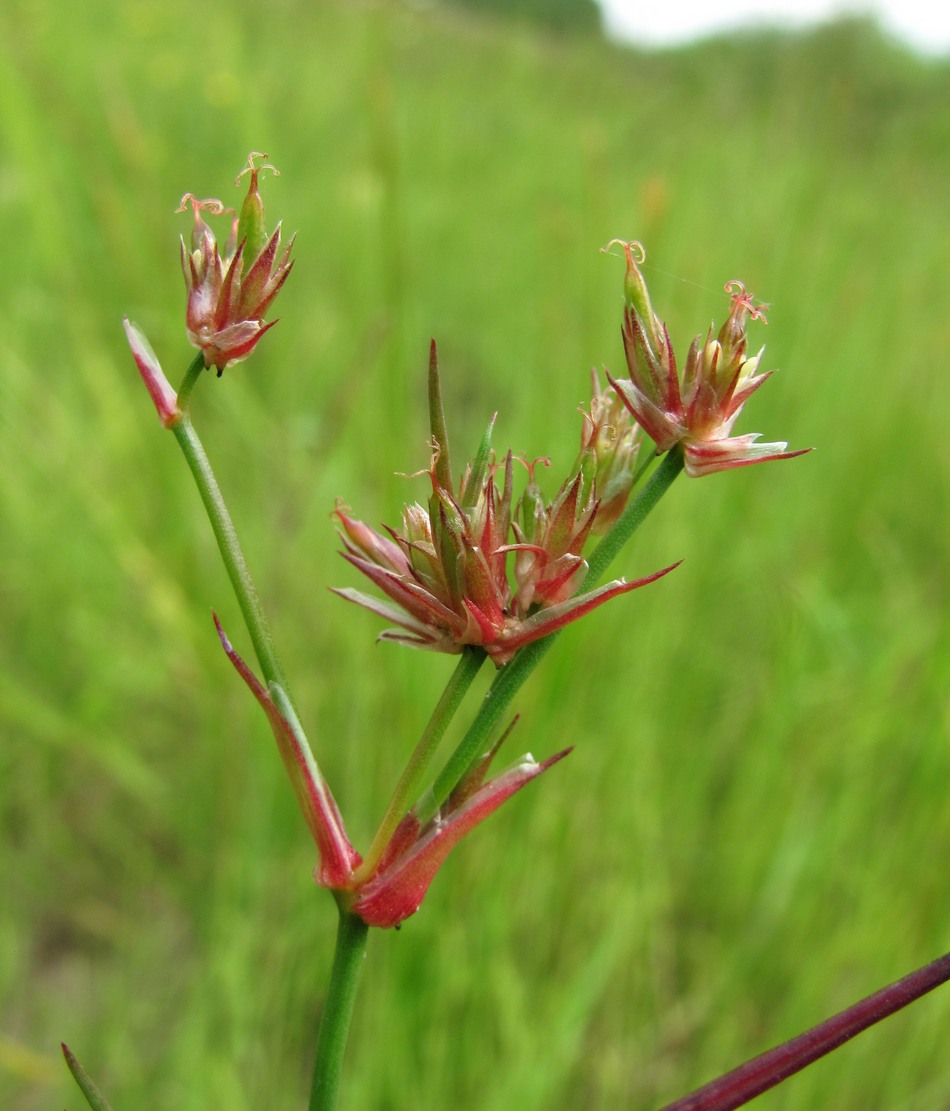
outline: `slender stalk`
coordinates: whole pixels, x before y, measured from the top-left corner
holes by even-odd
[[[318,1035],[309,1107],[309,1111],[332,1111],[338,1099],[343,1060],[366,946],[369,928],[363,920],[340,904],[337,938],[333,964]]]
[[[276,654],[261,604],[231,518],[205,451],[187,413],[183,413],[181,418],[172,428],[194,478],[211,524],[222,558],[240,607],[262,671],[268,682],[277,682],[286,693],[289,688]],[[190,369],[185,384],[190,380]]]
[[[186,411],[189,398],[192,391],[206,368],[205,366],[203,353],[199,351],[188,368],[181,386],[178,391],[176,400],[180,410]]]
[[[665,1107],[661,1111],[730,1111],[743,1105],[838,1047],[872,1025],[891,1015],[950,979],[950,953],[938,959],[858,1002],[798,1036],[762,1054],[686,1096]]]
[[[178,395],[178,405],[183,413],[172,428],[197,485],[254,647],[257,658],[270,690],[306,755],[312,761],[309,746],[293,710],[286,680],[276,654],[261,604],[231,518],[207,456],[186,410],[187,400],[203,369],[203,359],[199,355],[189,367]],[[309,1111],[331,1111],[337,1100],[343,1060],[368,933],[368,926],[338,898],[339,920],[333,965],[318,1036]],[[312,763],[311,776],[320,779],[316,764]]]
[[[397,826],[407,811],[419,785],[420,781],[446,730],[486,657],[485,651],[469,645],[463,651],[456,667],[399,781],[371,845],[355,875],[357,885],[371,875]]]
[[[639,494],[631,500],[621,515],[593,552],[588,562],[589,569],[584,585],[588,587],[595,586],[613,560],[666,492],[683,469],[684,457],[680,446],[675,446],[668,451]]]
[[[495,732],[515,695],[560,634],[555,633],[522,648],[508,664],[499,671],[468,731],[436,780],[417,805],[416,814],[423,823],[433,816],[480,753],[488,747],[491,735]],[[668,452],[641,491],[632,500],[592,554],[584,586],[595,586],[615,557],[666,492],[683,468],[683,457],[679,447]]]

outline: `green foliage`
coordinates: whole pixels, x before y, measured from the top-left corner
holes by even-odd
[[[327,517],[337,495],[374,525],[426,488],[405,475],[425,465],[428,337],[439,339],[448,429],[463,456],[497,409],[496,444],[552,458],[551,491],[574,459],[590,364],[620,368],[621,261],[597,253],[613,235],[644,240],[653,299],[679,350],[728,305],[721,284],[738,277],[771,306],[765,364],[782,370],[749,404],[741,428],[818,449],[805,459],[676,484],[617,568],[632,578],[684,557],[676,573],[568,630],[522,694],[511,750],[577,750],[458,849],[401,933],[372,936],[343,1094],[348,1109],[654,1107],[947,949],[950,750],[947,740],[950,455],[946,450],[950,67],[911,59],[854,22],[800,37],[750,36],[657,55],[623,51],[588,37],[553,39],[516,24],[472,26],[443,11],[334,2],[252,4],[92,3],[64,18],[54,0],[8,0],[0,14],[0,200],[5,222],[0,427],[0,1105],[15,1111],[82,1106],[58,1051],[66,1040],[117,1109],[301,1108],[336,924],[333,903],[309,881],[313,853],[263,718],[221,654],[208,612],[213,606],[241,652],[251,654],[197,498],[171,436],[160,428],[123,340],[121,315],[139,321],[176,384],[188,364],[174,207],[184,191],[239,200],[230,183],[251,149],[268,151],[283,175],[264,184],[269,216],[298,231],[297,266],[281,297],[279,323],[251,362],[199,383],[193,409],[241,534],[317,756],[362,848],[454,662],[371,644],[379,625],[324,589],[352,582]],[[763,1109],[942,1107],[949,1087],[946,989],[758,1101]]]
[[[600,27],[600,10],[595,0],[448,0],[448,4],[497,17],[502,16],[531,22],[541,27],[558,31],[597,31]]]

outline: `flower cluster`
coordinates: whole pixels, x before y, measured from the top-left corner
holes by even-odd
[[[418,909],[432,880],[455,844],[510,797],[566,755],[567,749],[539,763],[528,754],[490,780],[487,773],[502,741],[471,764],[439,808],[421,800],[402,814],[391,834],[365,861],[349,841],[340,811],[316,763],[289,696],[273,675],[263,684],[234,649],[215,617],[220,641],[231,662],[265,712],[301,810],[318,850],[314,881],[335,893],[339,901],[372,926],[395,927]],[[221,252],[201,213],[225,214],[222,202],[186,196],[181,205],[192,204],[195,220],[190,253],[182,242],[182,262],[188,293],[186,320],[189,340],[203,352],[205,366],[222,368],[249,355],[269,327],[262,318],[290,272],[290,244],[279,257],[280,228],[267,238],[258,188],[259,168],[249,156],[250,187],[240,217],[233,221],[230,239]],[[484,566],[497,567],[496,551],[510,522],[511,455],[507,462],[507,494],[497,494],[487,445],[464,479],[460,504],[449,487],[431,503],[438,519],[440,551],[451,561],[450,545],[457,543],[458,565],[482,542],[490,554]],[[131,351],[163,426],[174,429],[184,421],[185,393],[175,394],[145,336],[134,323],[123,321]],[[484,567],[472,558],[465,588],[478,600],[466,603],[457,591],[452,597],[473,623],[465,643],[480,643],[479,636],[491,637],[490,625],[499,620],[489,587],[480,576]],[[376,549],[368,532],[352,525],[384,567],[389,562],[405,571],[394,555],[397,547],[382,536]],[[416,540],[405,549],[424,567],[420,552],[426,524],[409,513],[409,528]],[[434,484],[438,490],[448,462],[443,423],[433,433],[446,450],[442,463],[433,463]],[[444,569],[432,567],[444,592],[449,591]]]
[[[798,456],[808,449],[786,452],[786,442],[757,444],[758,434],[731,437],[732,426],[749,397],[765,382],[772,372],[758,373],[763,350],[748,356],[746,326],[749,319],[765,321],[765,307],[755,304],[741,282],[731,281],[724,287],[731,297],[730,313],[715,338],[711,327],[705,341],[699,336],[691,344],[681,376],[667,330],[654,312],[639,265],[645,260],[641,244],[614,240],[622,246],[626,257],[625,308],[622,336],[630,379],[608,379],[624,404],[661,453],[681,444],[687,474],[696,477],[757,462]]]
[[[529,481],[522,497],[513,506],[514,458],[509,450],[501,465],[492,462],[490,425],[474,461],[468,466],[457,489],[453,484],[438,382],[438,367],[434,346],[429,365],[433,452],[428,474],[433,488],[426,507],[415,502],[404,509],[402,530],[381,534],[337,507],[335,513],[342,527],[345,557],[385,594],[387,601],[348,588],[335,591],[397,625],[380,636],[416,647],[456,653],[468,645],[480,646],[499,667],[507,663],[519,648],[554,632],[613,597],[656,580],[672,568],[635,581],[618,580],[581,594],[588,567],[581,552],[595,525],[602,502],[599,496],[599,475],[609,488],[609,513],[617,515],[632,489],[637,441],[626,426],[617,437],[608,428],[611,405],[598,391],[585,424],[580,460],[551,503],[545,501],[535,480],[536,463],[528,466]]]
[[[374,530],[337,505],[345,558],[381,591],[380,598],[346,587],[335,592],[392,623],[381,638],[452,654],[475,648],[503,668],[521,648],[550,635],[614,597],[661,578],[676,564],[636,581],[617,580],[585,590],[590,569],[583,550],[591,537],[611,531],[599,562],[632,518],[623,512],[644,469],[637,466],[643,432],[652,439],[657,453],[679,449],[687,473],[701,475],[768,459],[792,457],[785,444],[755,445],[756,436],[731,436],[732,426],[747,399],[769,376],[758,372],[761,354],[747,355],[746,324],[765,317],[739,282],[728,283],[731,311],[717,334],[693,341],[681,376],[666,329],[654,313],[640,269],[644,254],[637,243],[622,243],[627,262],[623,340],[630,377],[602,387],[595,371],[589,411],[584,411],[579,455],[553,500],[546,500],[536,476],[548,459],[522,460],[509,451],[498,459],[492,449],[494,418],[457,484],[453,479],[435,343],[429,352],[430,463],[423,473],[431,486],[426,503],[405,506],[401,529]],[[369,925],[394,927],[418,909],[437,870],[460,839],[520,789],[565,756],[569,748],[539,763],[527,754],[490,780],[489,768],[504,738],[457,774],[447,796],[436,799],[432,788],[412,805],[398,793],[365,860],[350,843],[338,807],[317,766],[277,669],[263,665],[267,684],[260,682],[217,626],[227,656],[266,713],[319,856],[314,878]],[[263,318],[291,270],[291,243],[281,252],[279,226],[268,236],[258,186],[260,154],[248,158],[249,191],[222,250],[201,214],[228,214],[221,201],[183,197],[194,213],[190,251],[182,240],[181,259],[188,293],[186,323],[189,340],[218,371],[248,356],[271,326]],[[184,420],[188,390],[201,370],[195,359],[183,390],[175,395],[142,331],[126,320],[126,334],[136,362],[164,426],[177,429]],[[528,474],[523,491],[515,497],[515,474],[522,465]]]
[[[256,166],[254,160],[268,157],[253,151],[235,184],[246,174],[250,175],[248,191],[239,216],[217,199],[200,200],[186,193],[177,211],[181,212],[190,204],[194,213],[190,251],[181,239],[181,263],[187,291],[186,330],[189,341],[202,352],[205,368],[216,367],[220,378],[224,368],[249,356],[265,333],[277,322],[264,323],[264,317],[293,267],[290,255],[294,239],[280,252],[281,229],[279,224],[269,237],[265,231],[263,206],[257,182],[262,168],[278,172],[272,165]],[[124,327],[132,354],[164,427],[173,428],[181,421],[188,388],[179,396],[170,385],[150,344],[137,325],[125,318]],[[201,213],[232,216],[230,237],[221,251],[213,233]]]
[[[247,166],[235,183],[246,173],[250,175],[249,189],[238,217],[218,199],[199,200],[189,193],[183,197],[178,211],[184,211],[190,203],[194,216],[190,251],[181,240],[181,261],[187,292],[186,328],[189,341],[203,353],[206,367],[216,366],[219,376],[225,367],[246,358],[276,321],[264,324],[264,316],[292,269],[290,257],[293,241],[280,253],[281,230],[280,223],[268,238],[264,228],[264,211],[258,187],[259,174],[264,167],[278,173],[273,166],[255,166],[255,159],[268,157],[254,152],[249,157]],[[232,214],[231,234],[223,250],[219,250],[214,234],[202,216],[202,211],[214,215]]]

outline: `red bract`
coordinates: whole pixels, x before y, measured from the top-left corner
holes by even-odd
[[[156,355],[140,329],[126,318],[123,323],[126,336],[141,376],[149,392],[161,422],[165,428],[170,428],[178,422],[182,415],[178,407],[177,396],[163,372]]]
[[[183,196],[178,212],[191,203],[194,215],[190,252],[181,238],[181,263],[188,293],[186,324],[189,341],[203,352],[206,367],[216,366],[220,375],[226,366],[246,358],[276,321],[266,324],[263,318],[293,267],[290,255],[293,239],[280,254],[281,229],[279,224],[269,239],[264,232],[263,207],[258,189],[258,176],[263,167],[254,166],[254,159],[267,157],[252,152],[246,172],[250,174],[249,188],[240,216],[233,219],[230,237],[222,253],[210,228],[201,215],[204,211],[218,216],[231,211],[216,199],[199,200],[189,193]]]
[[[371,926],[394,927],[417,910],[433,878],[450,852],[463,836],[484,820],[516,792],[572,751],[567,749],[539,763],[529,754],[488,783],[482,783],[494,753],[488,754],[462,782],[435,818],[421,826],[413,811],[407,815],[396,830],[373,875],[360,888],[351,908]]]
[[[725,289],[733,297],[729,316],[715,337],[711,328],[704,342],[699,336],[692,343],[681,376],[667,330],[653,311],[646,285],[639,268],[644,256],[640,243],[621,243],[628,263],[625,284],[626,306],[622,334],[630,378],[615,380],[607,375],[618,395],[661,453],[680,443],[683,447],[686,473],[695,477],[748,464],[804,454],[804,450],[788,452],[786,442],[756,444],[757,434],[731,437],[731,429],[746,401],[772,373],[757,373],[763,351],[748,357],[746,326],[749,318],[765,321],[764,307],[755,305],[740,281],[727,282]]]
[[[451,850],[471,830],[520,789],[570,752],[569,748],[539,763],[529,755],[488,783],[483,782],[499,745],[476,763],[462,779],[435,817],[422,825],[412,810],[403,818],[369,876],[360,875],[361,858],[348,839],[340,812],[315,762],[290,705],[278,687],[265,688],[230,643],[215,616],[220,641],[231,662],[266,713],[303,814],[317,846],[319,861],[313,875],[318,884],[342,895],[369,926],[394,927],[417,911],[432,881]]]
[[[314,873],[319,885],[333,889],[345,888],[362,859],[348,840],[340,813],[327,784],[320,773],[299,727],[295,727],[287,717],[292,712],[283,695],[284,705],[280,707],[274,697],[278,692],[266,689],[231,645],[215,615],[215,624],[223,648],[237,671],[265,711],[298,802],[318,849],[319,863]]]

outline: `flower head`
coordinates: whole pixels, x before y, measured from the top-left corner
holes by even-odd
[[[594,491],[579,472],[567,480],[553,501],[547,504],[534,480],[535,464],[528,467],[529,484],[513,513],[514,457],[509,450],[502,464],[494,463],[491,450],[493,421],[457,489],[452,481],[434,346],[430,363],[430,413],[434,447],[427,474],[433,488],[426,507],[416,502],[404,508],[402,530],[387,529],[387,536],[354,519],[338,505],[335,514],[342,527],[343,555],[387,596],[385,601],[349,588],[335,590],[339,595],[377,613],[397,626],[382,633],[381,638],[419,647],[458,654],[467,645],[481,646],[498,667],[507,663],[519,648],[554,632],[613,597],[655,580],[672,568],[633,582],[618,580],[586,593],[580,593],[588,569],[581,553],[599,507]],[[510,556],[515,562],[509,581]]]
[[[514,547],[515,606],[522,614],[529,614],[534,606],[552,606],[566,601],[577,593],[587,573],[587,564],[581,555],[599,506],[590,483],[585,495],[583,478],[579,472],[565,482],[551,503],[546,502],[535,480],[535,470],[539,462],[549,463],[545,458],[528,466],[529,480],[511,527],[518,541]]]
[[[249,156],[248,165],[235,183],[246,173],[250,175],[248,192],[238,217],[217,199],[199,200],[189,193],[183,197],[178,212],[191,205],[194,217],[190,251],[181,240],[181,261],[187,292],[186,328],[190,342],[203,352],[206,367],[216,366],[219,376],[226,366],[246,358],[275,321],[265,324],[263,318],[293,267],[290,257],[293,239],[280,254],[281,228],[279,223],[269,238],[264,229],[264,212],[258,186],[261,169],[270,169],[276,174],[274,166],[255,166],[255,159],[267,157],[254,152]],[[231,234],[222,252],[203,214],[232,216]]]
[[[630,379],[609,380],[622,401],[662,454],[678,443],[683,447],[686,473],[694,477],[770,459],[791,458],[805,451],[786,451],[787,443],[756,444],[757,434],[731,437],[732,426],[749,397],[770,377],[771,372],[758,373],[763,351],[748,356],[746,327],[749,319],[765,321],[765,307],[756,305],[741,282],[731,281],[724,287],[731,297],[730,313],[716,336],[711,327],[705,341],[697,336],[690,348],[681,375],[667,330],[654,313],[640,268],[645,256],[641,244],[623,242],[622,247],[626,256],[625,309],[622,335]]]

